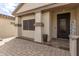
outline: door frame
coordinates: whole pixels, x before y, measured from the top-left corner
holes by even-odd
[[[57,38],[59,38],[58,35],[58,22],[57,15],[59,14],[63,14],[70,13],[70,19],[69,24],[72,22],[70,22],[71,20],[71,12],[64,11],[66,12],[59,12],[56,14],[57,24]],[[70,34],[70,30],[71,26],[69,25],[69,36]],[[69,39],[69,38],[68,37],[68,39]]]

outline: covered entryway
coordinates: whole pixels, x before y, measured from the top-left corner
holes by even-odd
[[[48,37],[51,37],[52,38],[48,44],[52,45],[52,46],[60,48],[64,48],[68,50],[70,50],[71,55],[77,55],[77,53],[79,49],[77,49],[79,45],[76,44],[78,43],[76,39],[79,38],[79,37],[76,36],[79,35],[79,27],[78,29],[79,23],[79,8],[77,4],[68,4],[70,5],[58,6],[60,7],[51,8],[50,13],[51,14],[47,14],[51,16],[51,20],[50,18],[48,19],[50,22],[51,23],[48,22],[48,25],[46,24],[47,27],[49,25],[48,29],[49,28],[50,28],[49,31],[51,33],[48,33]],[[48,27],[44,28],[46,29]],[[46,18],[45,19],[46,21]],[[48,39],[49,41],[49,38]]]
[[[53,36],[52,39],[49,42],[46,43],[52,46],[57,47],[57,48],[64,49],[64,50],[69,50],[69,48],[70,46],[69,46],[69,35],[70,35],[70,20],[73,21],[71,20],[71,14],[73,14],[72,12],[62,12],[62,13],[58,13],[56,12],[54,13],[55,16],[53,18],[51,21],[52,26],[51,27],[50,29],[52,28],[53,29],[51,32],[52,32],[52,34],[54,34],[54,35],[52,35]],[[58,33],[55,35],[55,33]],[[56,29],[55,27],[57,27]],[[56,21],[56,20],[58,20]],[[56,13],[57,13],[57,14]],[[56,36],[56,37],[55,37]]]
[[[72,35],[74,31],[72,29],[74,28],[72,27],[76,25],[74,24],[73,24],[76,19],[75,16],[76,18],[75,14],[76,16],[76,11],[74,6],[75,6],[77,5],[72,5],[71,8],[69,4],[69,6],[67,5],[64,6],[53,8],[50,10],[51,19],[49,20],[50,22],[49,26],[50,24],[50,33],[51,39],[48,44],[49,44],[55,47],[62,48],[63,49],[70,50],[70,42],[69,35]]]
[[[61,49],[68,50],[69,50],[69,42],[70,28],[70,23],[71,13],[69,12],[65,12],[67,13],[60,13],[56,15],[57,21],[57,38],[52,38],[50,42],[49,43],[50,45]]]

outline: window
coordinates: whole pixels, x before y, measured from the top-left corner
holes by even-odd
[[[34,27],[35,21],[35,19],[30,19],[32,20],[24,20],[23,23],[23,30],[35,30],[35,25]]]

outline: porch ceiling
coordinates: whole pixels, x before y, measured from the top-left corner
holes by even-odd
[[[53,11],[60,10],[58,11],[66,9],[71,9],[75,8],[79,6],[79,3],[73,3],[65,5],[55,7],[50,9],[52,11]]]

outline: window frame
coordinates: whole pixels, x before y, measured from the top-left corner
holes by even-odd
[[[27,20],[23,20],[23,30],[33,30],[31,31],[35,30],[35,25],[34,27],[35,21],[35,19],[31,19]],[[26,24],[28,25],[25,25]]]

